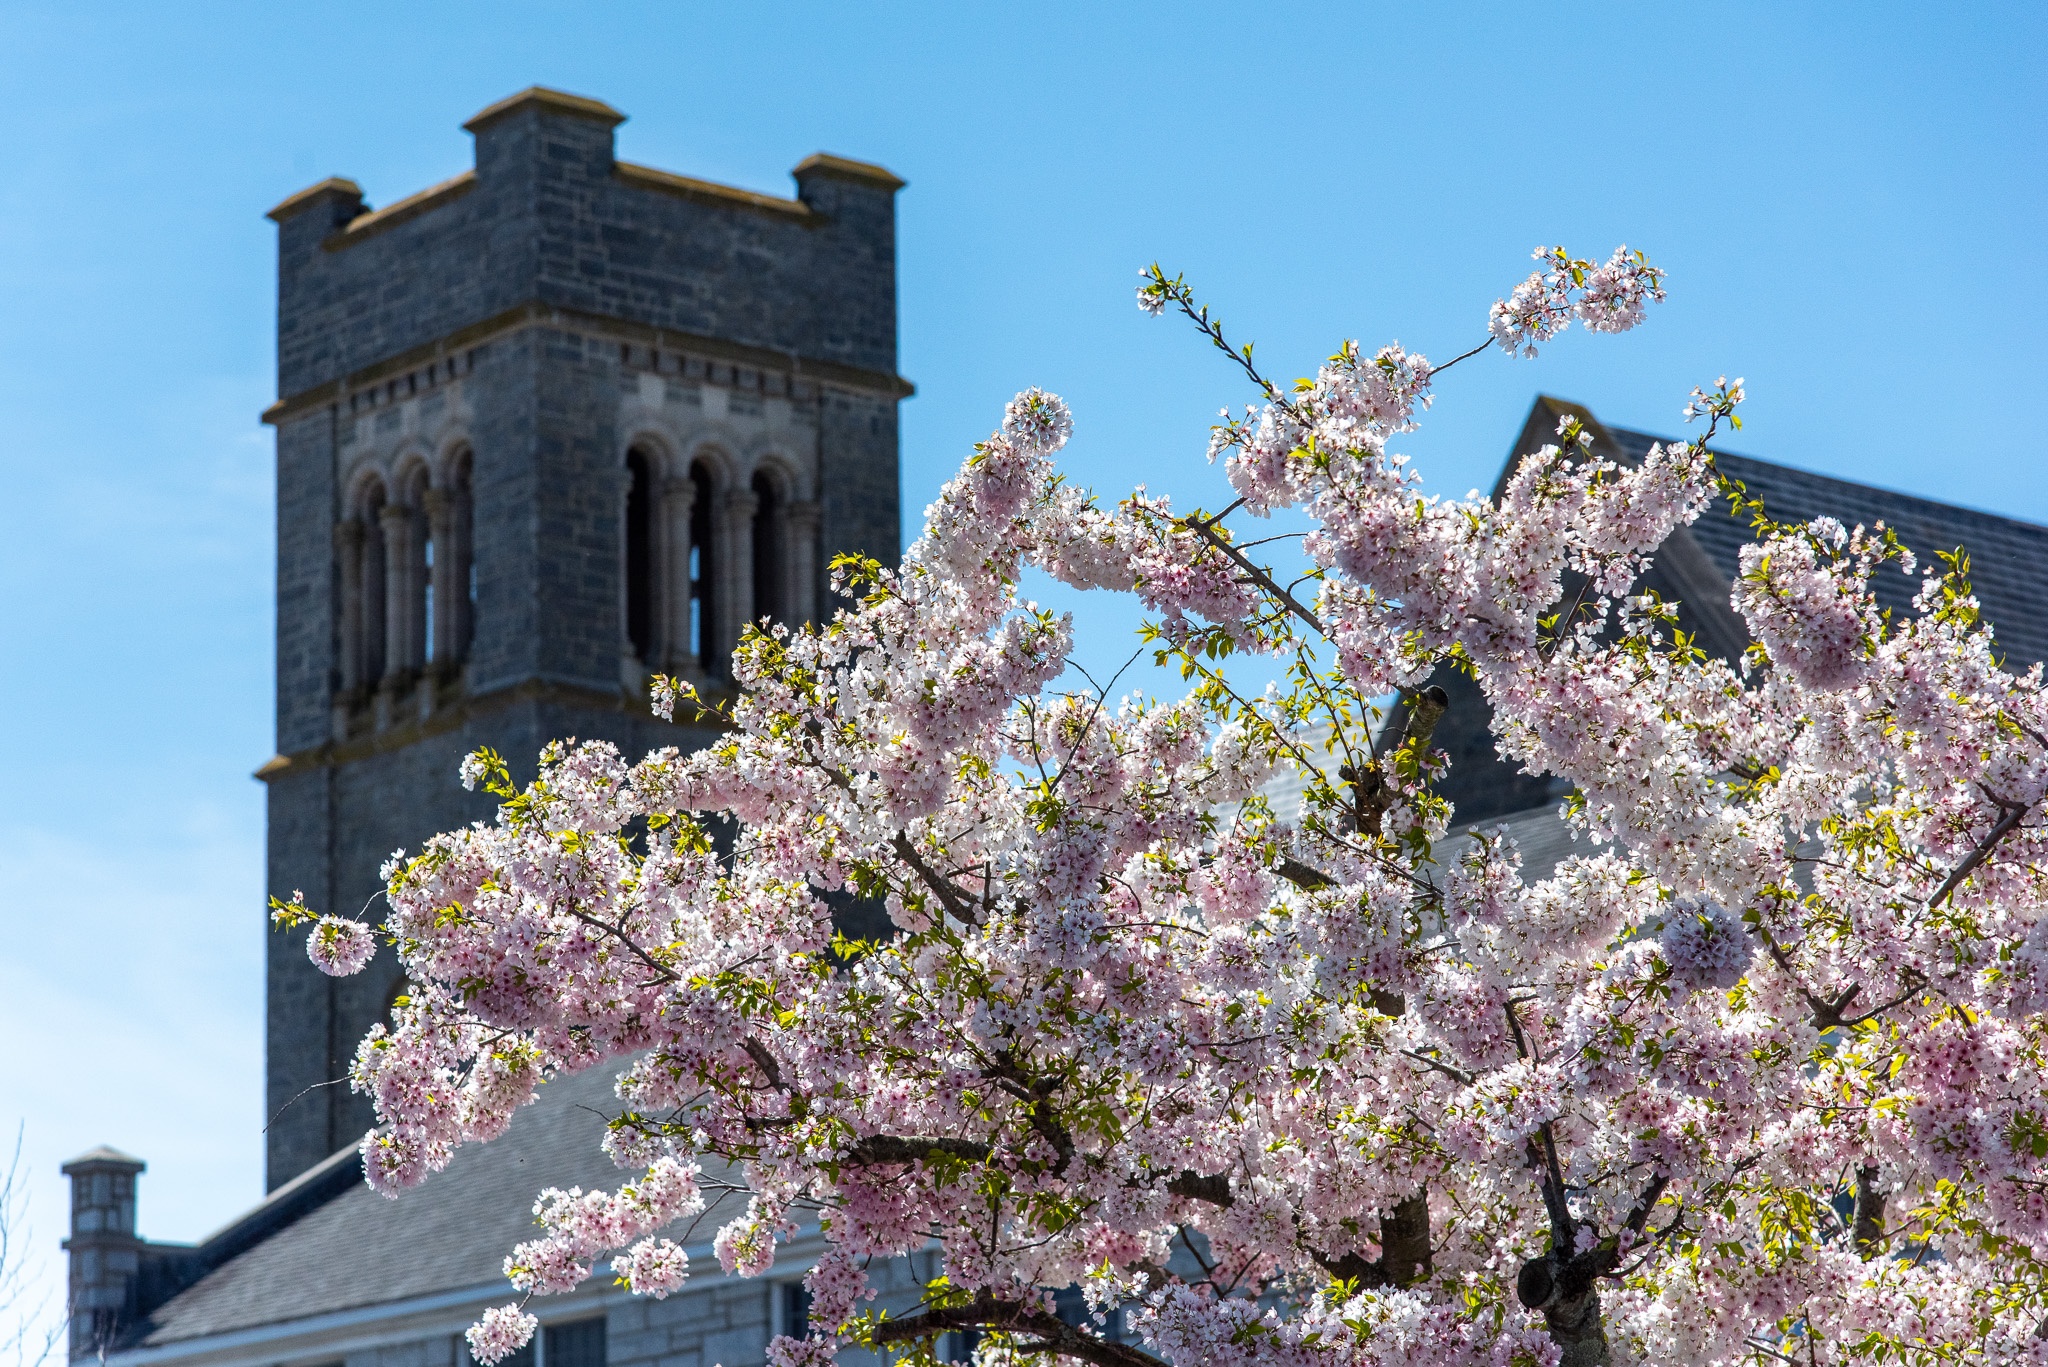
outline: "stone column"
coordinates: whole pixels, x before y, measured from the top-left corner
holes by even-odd
[[[791,628],[818,620],[817,588],[821,510],[815,501],[792,502],[786,509],[783,541],[786,551],[784,573],[786,577],[785,605]]]
[[[692,578],[691,573],[691,525],[697,490],[696,482],[685,476],[668,478],[664,483],[658,523],[663,530],[661,593],[662,620],[660,657],[670,674],[693,675],[699,666],[691,641]]]
[[[414,554],[412,546],[415,516],[412,509],[396,503],[386,505],[378,514],[384,549],[385,619],[385,657],[382,683],[388,686],[400,685],[411,662],[410,649],[414,634],[410,626],[418,596],[413,569]]]
[[[61,1171],[71,1182],[70,1236],[63,1244],[69,1255],[68,1283],[70,1356],[74,1361],[114,1348],[132,1282],[139,1272],[143,1242],[136,1235],[136,1178],[147,1166],[140,1160],[102,1146],[62,1165]]]
[[[627,694],[643,694],[648,663],[642,660],[632,638],[630,612],[632,592],[631,565],[627,542],[630,536],[631,493],[634,481],[630,464],[623,463],[613,469],[610,475],[618,536],[616,598],[620,682]],[[654,604],[658,627],[659,605]]]
[[[753,576],[753,522],[758,509],[758,498],[750,489],[729,490],[722,501],[721,535],[715,539],[722,561],[718,577],[723,601],[717,619],[717,648],[706,663],[713,674],[730,675],[729,659],[744,626],[755,616]]]
[[[334,537],[337,557],[337,578],[339,589],[338,651],[340,667],[340,691],[351,696],[365,685],[363,580],[364,576],[363,553],[366,531],[360,520],[352,518],[337,524]]]

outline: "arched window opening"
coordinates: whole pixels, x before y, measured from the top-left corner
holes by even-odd
[[[655,665],[655,558],[654,519],[655,505],[653,463],[646,454],[637,448],[628,454],[627,463],[630,478],[625,511],[626,633],[635,657],[645,663]]]
[[[441,571],[442,587],[438,617],[445,660],[451,665],[467,657],[474,632],[477,580],[473,538],[473,455],[465,448],[457,453],[449,469]]]
[[[338,686],[340,698],[353,706],[363,704],[374,689],[404,691],[424,676],[446,679],[467,653],[474,612],[474,568],[469,550],[472,526],[470,456],[466,449],[458,451],[439,481],[425,460],[409,459],[389,484],[380,476],[368,473],[357,483],[337,529],[336,552]]]
[[[690,518],[689,583],[690,587],[688,651],[707,672],[723,673],[725,663],[719,656],[713,614],[716,557],[712,543],[713,529],[713,483],[710,471],[701,461],[693,464],[689,474],[693,490]]]
[[[387,562],[385,539],[387,498],[381,481],[373,481],[364,487],[358,519],[364,528],[357,589],[359,608],[356,654],[360,665],[356,682],[359,687],[373,687],[382,680],[387,664],[386,580]]]
[[[421,614],[423,621],[424,659],[429,666],[436,663],[442,658],[437,649],[439,641],[439,624],[435,610],[437,587],[435,580],[436,541],[432,519],[430,519],[422,550]]]
[[[785,504],[773,479],[765,471],[755,474],[752,482],[755,504],[752,534],[753,615],[756,621],[765,616],[777,621],[787,621],[783,580],[786,561]]]
[[[385,514],[385,570],[391,589],[389,610],[394,616],[387,650],[393,653],[386,666],[394,684],[404,684],[419,674],[429,658],[429,543],[431,536],[429,471],[423,463],[414,464],[403,473],[398,504]]]

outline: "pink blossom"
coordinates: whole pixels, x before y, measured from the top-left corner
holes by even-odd
[[[536,1318],[513,1305],[504,1305],[486,1310],[481,1320],[465,1333],[471,1354],[477,1362],[489,1367],[522,1348],[530,1341],[538,1325]]]
[[[645,1239],[633,1246],[620,1266],[620,1275],[634,1293],[661,1299],[681,1288],[688,1276],[688,1258],[682,1247],[667,1239]]]
[[[360,971],[375,954],[375,941],[370,927],[359,921],[332,916],[320,916],[308,936],[307,951],[312,963],[331,976],[348,976]]]

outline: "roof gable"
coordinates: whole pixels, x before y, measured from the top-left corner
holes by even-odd
[[[1908,576],[1894,566],[1880,570],[1873,583],[1879,603],[1906,617],[1924,571],[1937,566],[1936,553],[1962,547],[1971,555],[1970,580],[2009,668],[2020,669],[2048,659],[2048,527],[1814,473],[1771,462],[1717,451],[1715,459],[1724,473],[1742,482],[1775,520],[1801,523],[1823,515],[1835,517],[1846,526],[1886,524],[1919,558],[1920,569]],[[1733,517],[1724,501],[1710,508],[1688,530],[1728,583],[1738,571],[1740,549],[1755,538],[1747,518]],[[1674,440],[1610,426],[1607,431],[1627,455],[1640,459],[1653,442]]]

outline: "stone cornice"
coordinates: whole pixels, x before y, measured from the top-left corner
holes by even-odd
[[[899,375],[678,331],[531,300],[429,342],[405,350],[337,379],[282,398],[262,412],[261,421],[276,426],[327,406],[346,402],[351,394],[491,341],[529,328],[548,327],[594,332],[607,338],[792,376],[825,386],[864,391],[901,399],[915,393],[914,386]]]
[[[795,168],[793,174],[800,177],[810,172],[820,172],[879,184],[892,191],[902,188],[908,183],[886,168],[876,164],[819,152],[808,157]]]
[[[268,211],[265,216],[275,222],[281,223],[299,213],[323,196],[335,194],[360,201],[363,192],[357,183],[344,177],[330,176],[322,181],[292,194]]]
[[[421,740],[458,730],[474,718],[492,715],[516,706],[535,703],[614,711],[621,716],[651,718],[653,714],[647,699],[630,697],[624,692],[549,680],[531,680],[479,694],[464,696],[420,720],[408,720],[379,731],[340,742],[331,741],[288,755],[274,755],[255,770],[252,776],[266,783],[409,748]],[[692,734],[716,729],[680,721],[678,745],[693,745]],[[703,694],[714,701],[726,695],[708,683]]]
[[[464,123],[463,128],[473,134],[510,115],[528,107],[537,107],[549,112],[590,119],[614,128],[628,117],[603,101],[537,85],[491,104]]]

